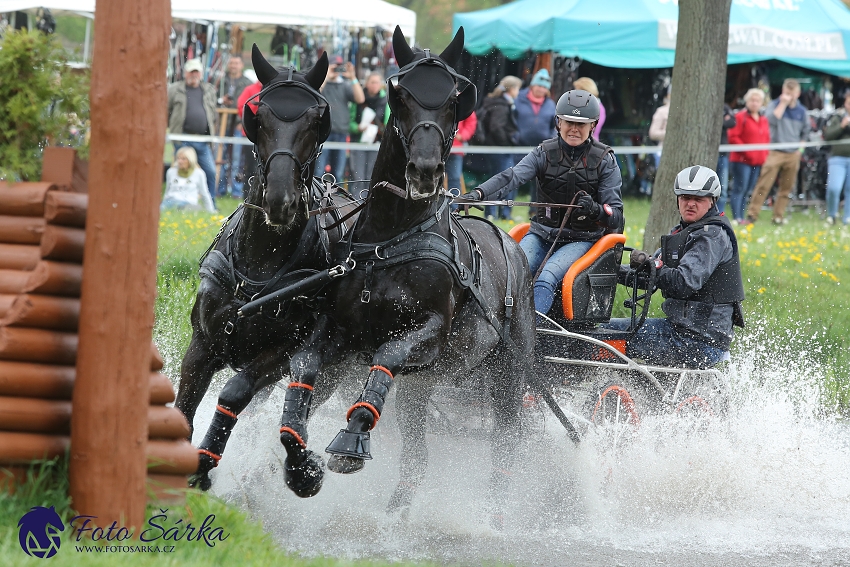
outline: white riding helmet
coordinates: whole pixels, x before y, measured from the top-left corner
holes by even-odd
[[[677,174],[674,185],[674,191],[675,195],[709,196],[715,199],[719,198],[721,191],[721,187],[717,173],[710,168],[700,165],[696,165],[686,168]]]

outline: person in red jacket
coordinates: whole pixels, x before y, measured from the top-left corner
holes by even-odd
[[[463,153],[451,153],[446,163],[446,174],[449,190],[456,188],[461,189],[461,179],[463,171]],[[477,118],[474,112],[458,124],[458,130],[453,141],[453,148],[464,145],[475,133],[477,124]]]
[[[256,173],[256,160],[253,154],[253,149],[251,145],[241,145],[242,157],[242,175],[245,183]],[[241,122],[246,102],[257,94],[262,90],[263,86],[261,82],[258,81],[244,88],[237,101],[237,111],[240,122],[239,126],[244,136],[244,129],[242,129]],[[255,100],[249,104],[252,111],[256,113],[258,108]]]
[[[760,174],[761,168],[770,152],[766,149],[735,152],[730,153],[730,158],[733,181],[730,191],[730,199],[735,223],[739,223],[744,220],[745,208],[750,195]],[[727,131],[729,144],[751,144],[770,143],[770,131],[767,118],[759,113],[764,104],[765,96],[764,91],[753,87],[744,95],[745,107],[736,114],[736,125]]]

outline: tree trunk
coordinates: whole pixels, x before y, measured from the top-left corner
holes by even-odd
[[[672,80],[670,112],[659,167],[653,187],[651,208],[644,235],[643,248],[648,251],[657,250],[661,237],[681,220],[673,190],[676,173],[689,166],[702,164],[716,170],[722,126],[722,114],[726,72],[731,0],[679,0],[678,32]]]

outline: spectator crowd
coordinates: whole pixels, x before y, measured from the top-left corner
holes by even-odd
[[[788,205],[800,171],[800,150],[793,144],[809,140],[811,129],[807,108],[802,104],[800,82],[787,78],[777,99],[769,100],[764,89],[750,88],[742,98],[742,109],[723,104],[721,144],[791,143],[783,148],[721,152],[716,167],[722,189],[717,205],[735,224],[746,225],[756,223],[767,200],[772,207],[772,222],[779,225],[787,222]],[[455,151],[466,145],[505,146],[505,153],[468,155],[452,153],[446,165],[446,189],[465,192],[465,174],[487,178],[516,165],[524,156],[510,148],[535,146],[555,136],[555,102],[551,96],[552,79],[547,68],[540,68],[524,81],[517,76],[505,75],[491,92],[483,95],[476,111],[459,124],[454,141]],[[203,67],[198,59],[187,60],[182,79],[168,88],[168,124],[171,134],[216,135],[223,119],[225,136],[244,137],[240,116],[245,103],[263,87],[247,75],[241,57],[231,56],[220,92],[202,79]],[[218,165],[209,142],[176,141],[173,149],[192,148],[192,154],[182,153],[181,166],[172,168],[166,184],[168,206],[215,208],[215,198],[226,195],[241,199],[244,185],[255,166],[250,145],[223,145]],[[379,143],[390,118],[384,75],[376,70],[358,80],[354,64],[334,55],[321,93],[329,100],[332,114],[332,129],[327,141],[369,144]],[[331,173],[338,182],[348,183],[350,192],[359,191],[367,187],[376,158],[375,150],[325,148],[317,160],[316,175]],[[826,189],[826,221],[833,225],[838,220],[850,225],[847,203],[850,196],[850,144],[833,146],[828,162]],[[653,115],[648,136],[659,148],[645,158],[657,169],[670,111],[670,90]],[[823,132],[825,140],[850,139],[850,95],[826,123]],[[600,117],[590,136],[598,141],[607,113],[596,82],[590,76],[573,79],[571,88],[589,92],[600,100]],[[187,179],[207,188],[209,200],[198,194],[187,204]],[[484,211],[489,218],[511,219],[511,208],[488,205]],[[536,201],[537,183],[530,182],[518,187]],[[651,177],[645,176],[639,180],[640,193],[651,194]],[[635,164],[630,163],[626,178],[636,174]],[[505,198],[515,199],[516,190]],[[843,199],[844,211],[838,214]]]

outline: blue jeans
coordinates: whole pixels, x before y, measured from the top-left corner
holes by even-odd
[[[325,168],[329,162],[331,166],[331,172],[339,183],[344,179],[345,172],[346,150],[335,150],[323,149],[316,161],[316,165],[315,174],[320,177],[325,173]],[[326,141],[331,142],[347,142],[347,134],[343,133],[331,132]]]
[[[850,157],[837,156],[833,156],[828,159],[828,176],[826,193],[827,217],[837,218],[838,214],[838,210],[842,192],[844,197],[844,211],[843,222],[850,225]]]
[[[242,153],[243,146],[239,145],[233,145],[232,150],[230,166],[230,172],[228,177],[231,190],[231,197],[242,199],[243,194],[243,181],[238,181],[237,176],[242,173]],[[237,126],[234,130],[233,136],[239,138],[245,137],[242,129]]]
[[[733,184],[730,190],[730,201],[733,213],[733,218],[740,221],[744,219],[747,204],[751,193],[760,175],[761,170],[761,166],[753,166],[740,162],[731,162],[731,166],[733,179]]]
[[[719,181],[721,185],[721,194],[717,202],[717,207],[720,212],[724,212],[728,197],[729,175],[729,154],[725,153],[719,154],[716,172],[719,177]]]
[[[192,147],[196,152],[199,166],[204,172],[206,176],[207,185],[215,206],[215,174],[215,162],[210,145],[204,142],[187,142],[175,141],[174,146],[175,152],[180,148],[184,146]]]
[[[712,367],[724,359],[725,351],[709,345],[698,339],[680,334],[667,319],[653,318],[646,320],[627,344],[627,356],[644,360],[647,364],[671,367],[699,368],[703,369]],[[618,330],[626,330],[631,323],[631,319],[613,319],[600,327]]]
[[[562,285],[562,281],[571,265],[587,252],[592,246],[592,242],[572,242],[557,244],[553,253],[546,263],[534,285],[533,292],[536,311],[547,314],[553,304],[555,291]],[[536,234],[529,233],[520,241],[520,246],[528,259],[530,272],[533,278],[552,245]]]

